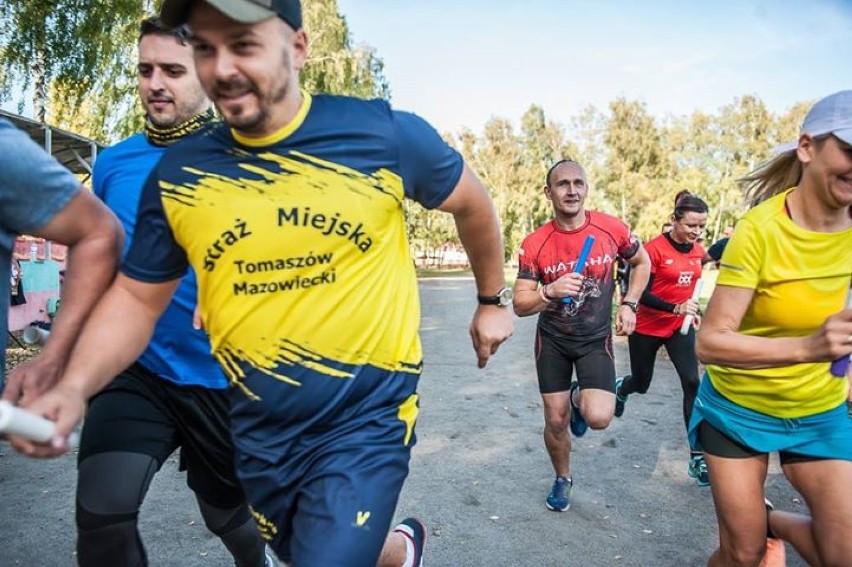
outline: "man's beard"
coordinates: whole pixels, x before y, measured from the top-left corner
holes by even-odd
[[[245,82],[217,85],[215,92],[234,90],[235,87],[246,90],[254,95],[257,101],[257,108],[255,112],[250,114],[245,113],[243,108],[227,111],[217,105],[219,112],[230,126],[237,130],[250,133],[262,131],[270,117],[273,106],[279,103],[285,99],[291,84],[289,80],[283,83],[273,92],[271,96],[263,97],[255,85]]]

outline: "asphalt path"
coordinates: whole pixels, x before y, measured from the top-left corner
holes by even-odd
[[[661,350],[653,383],[646,396],[631,396],[624,415],[603,431],[591,431],[575,441],[571,459],[574,484],[571,509],[563,514],[548,511],[543,503],[554,476],[542,442],[543,417],[532,356],[535,317],[517,319],[514,337],[504,345],[484,370],[477,369],[467,330],[476,299],[472,279],[431,279],[422,281],[422,334],[426,361],[420,387],[421,410],[410,474],[398,505],[397,518],[415,514],[426,523],[429,533],[425,564],[430,567],[543,567],[570,566],[677,567],[705,565],[718,540],[710,489],[698,487],[686,472],[688,452],[682,423],[680,386],[671,364]],[[0,441],[0,566],[61,567],[74,565],[74,519],[75,455],[44,462],[22,458]],[[221,543],[206,530],[174,455],[155,478],[140,515],[140,529],[151,565],[199,567],[233,565]],[[805,506],[773,462],[767,482],[767,494],[780,510],[805,511]],[[628,372],[626,340],[615,341],[617,372]],[[804,565],[788,547],[788,566]]]

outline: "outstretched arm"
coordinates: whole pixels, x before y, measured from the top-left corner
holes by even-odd
[[[13,446],[22,453],[37,457],[50,457],[59,455],[67,450],[66,438],[83,417],[87,400],[104,387],[119,373],[137,359],[147,345],[159,317],[167,306],[180,280],[176,279],[162,283],[144,283],[119,274],[87,321],[59,383],[51,390],[31,404],[27,408],[56,422],[56,435],[52,446],[38,445],[19,438],[12,438]]]
[[[81,189],[47,225],[32,232],[37,236],[58,242],[69,247],[66,281],[62,290],[62,307],[53,323],[49,340],[39,356],[17,367],[10,375],[3,393],[3,399],[16,403],[27,404],[56,383],[83,325],[94,306],[114,278],[123,243],[123,231],[117,219],[102,203],[86,190]]]

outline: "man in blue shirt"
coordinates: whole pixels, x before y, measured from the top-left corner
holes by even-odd
[[[181,467],[187,471],[187,483],[194,492],[207,527],[223,541],[238,567],[259,567],[270,564],[235,473],[226,392],[227,380],[211,354],[209,341],[204,331],[193,329],[193,313],[198,297],[194,274],[190,271],[181,281],[170,304],[159,319],[147,349],[106,388],[91,399],[83,429],[78,459],[78,480],[76,500],[77,560],[82,567],[135,566],[148,564],[137,526],[138,512],[154,474],[179,446]],[[101,152],[93,171],[93,191],[119,218],[127,234],[125,254],[136,234],[137,211],[143,184],[169,145],[213,121],[213,110],[198,81],[185,31],[166,28],[155,18],[142,22],[138,47],[138,92],[147,117],[145,130]]]

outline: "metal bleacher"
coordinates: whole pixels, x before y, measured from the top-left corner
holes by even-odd
[[[52,154],[61,164],[74,173],[85,175],[91,175],[92,166],[99,150],[104,149],[104,145],[76,134],[15,114],[0,109],[0,117],[9,120],[18,128],[25,132],[48,152]]]

